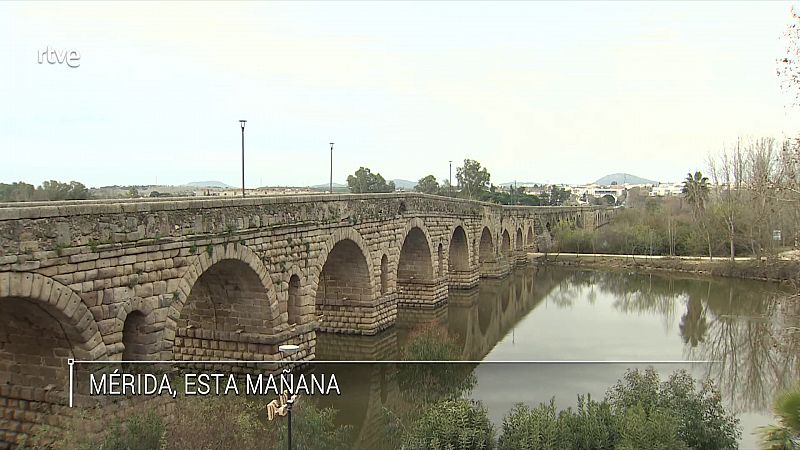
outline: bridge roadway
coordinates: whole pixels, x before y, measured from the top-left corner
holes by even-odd
[[[68,357],[80,360],[282,360],[278,346],[287,342],[301,346],[293,360],[314,359],[316,332],[373,335],[393,325],[400,307],[431,308],[447,301],[449,289],[470,289],[481,279],[507,276],[513,265],[527,262],[526,254],[550,242],[548,230],[564,220],[578,227],[596,227],[608,221],[614,210],[600,207],[532,207],[506,206],[413,193],[385,194],[131,200],[0,204],[0,409],[0,443],[13,443],[50,409],[64,404]]]

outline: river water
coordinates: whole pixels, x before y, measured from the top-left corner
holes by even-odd
[[[774,392],[798,380],[800,364],[800,336],[792,331],[798,324],[798,305],[781,300],[788,290],[775,284],[756,281],[674,275],[527,267],[502,280],[481,281],[480,286],[470,291],[451,291],[448,305],[434,310],[400,310],[396,326],[374,337],[318,334],[317,358],[323,360],[401,360],[410,337],[423,327],[438,327],[454,340],[463,360],[484,362],[442,368],[453,380],[453,388],[461,390],[465,396],[482,402],[499,432],[503,417],[517,401],[534,405],[554,399],[559,408],[575,406],[578,393],[600,399],[628,368],[653,366],[664,378],[676,369],[687,369],[696,379],[710,377],[721,391],[726,406],[740,417],[742,429],[741,448],[757,448],[754,429],[773,421],[768,409]],[[400,407],[400,398],[435,397],[420,367],[398,364],[316,365],[313,369],[336,374],[343,395],[314,398],[318,405],[337,409],[337,423],[350,426],[353,448],[383,448],[388,441],[387,416]],[[662,361],[712,361],[662,364]]]

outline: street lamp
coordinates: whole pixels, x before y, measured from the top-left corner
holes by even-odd
[[[332,141],[330,144],[330,170],[329,189],[329,193],[332,193],[332,182],[333,162],[333,148],[334,144]]]
[[[450,160],[449,163],[449,194],[452,198],[452,160]]]
[[[242,155],[241,159],[242,167],[242,196],[245,197],[245,174],[244,151],[244,135],[245,127],[247,120],[239,120],[241,128],[241,133],[242,137],[241,141],[242,149]]]
[[[517,187],[517,181],[515,180],[514,182],[511,199],[512,203],[512,205],[515,205],[515,198]]]
[[[293,392],[290,392],[289,398],[287,400],[287,405],[288,425],[287,434],[288,450],[292,450],[292,407],[295,400]],[[292,344],[284,344],[279,346],[279,351],[285,356],[289,356],[295,353],[299,350],[299,346]]]

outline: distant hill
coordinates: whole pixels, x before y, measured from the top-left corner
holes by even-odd
[[[401,179],[386,180],[388,181],[393,181],[397,189],[411,190],[415,187],[417,183],[412,181]],[[347,184],[342,184],[334,182],[333,185],[334,191],[347,190],[348,188]],[[311,186],[309,187],[316,189],[320,189],[327,190],[329,187],[329,183],[324,183]]]
[[[206,188],[231,188],[232,186],[226,184],[219,181],[200,181],[194,182],[186,183],[186,186]]]
[[[330,186],[330,183],[323,183],[325,184],[320,184],[309,186],[310,188],[319,189],[323,189],[327,190]],[[334,189],[341,188],[347,188],[347,185],[334,182],[332,185]]]
[[[593,183],[595,184],[602,185],[621,184],[655,184],[655,181],[650,180],[633,175],[624,173],[615,173],[602,177]]]
[[[395,179],[391,180],[388,180],[394,182],[396,188],[399,189],[409,190],[413,190],[414,188],[417,184],[417,183],[418,182],[401,179]]]

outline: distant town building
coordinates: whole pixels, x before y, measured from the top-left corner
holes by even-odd
[[[649,195],[654,197],[677,196],[683,195],[682,194],[683,187],[682,183],[660,183],[657,185],[652,187]]]
[[[310,188],[302,187],[268,187],[264,188],[245,189],[245,196],[264,196],[287,195],[314,194],[322,193],[318,190],[314,190]],[[206,189],[195,190],[193,195],[200,196],[238,197],[242,195],[242,188],[204,188]]]

